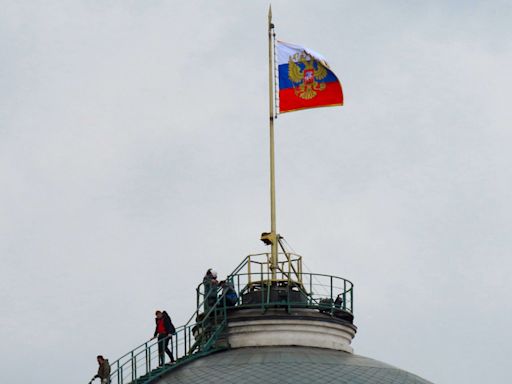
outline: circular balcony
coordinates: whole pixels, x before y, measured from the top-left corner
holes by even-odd
[[[277,268],[271,269],[269,253],[248,256],[220,285],[201,283],[197,289],[198,312],[197,317],[198,322],[204,319],[204,314],[209,313],[211,318],[211,303],[217,302],[219,312],[224,311],[227,322],[226,330],[217,343],[224,343],[233,348],[255,346],[287,346],[294,345],[326,348],[352,352],[351,342],[357,330],[353,323],[353,284],[348,280],[336,276],[312,273],[302,271],[302,257],[296,254],[286,253],[280,254]],[[207,329],[195,328],[195,335],[198,336]],[[225,318],[219,314],[219,319]]]
[[[331,275],[302,272],[302,256],[290,253],[280,254],[277,269],[273,271],[270,265],[270,253],[264,253],[255,255],[249,255],[243,261],[225,280],[227,286],[223,288],[218,285],[213,285],[206,290],[204,281],[197,288],[197,302],[198,312],[201,308],[200,303],[204,303],[203,309],[208,309],[208,298],[215,298],[231,289],[236,293],[236,301],[231,303],[226,302],[226,306],[238,309],[258,308],[264,311],[270,308],[284,308],[288,310],[295,308],[310,308],[325,313],[352,321],[353,317],[353,283],[346,279]]]

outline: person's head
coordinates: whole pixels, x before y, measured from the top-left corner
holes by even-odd
[[[211,269],[210,272],[211,270],[211,276],[215,279],[217,279],[217,272],[215,270]]]
[[[105,360],[103,356],[102,355],[98,355],[97,358],[97,360],[98,364],[102,364]]]
[[[157,319],[161,319],[163,317],[163,313],[159,310],[158,309],[155,313],[155,315]]]

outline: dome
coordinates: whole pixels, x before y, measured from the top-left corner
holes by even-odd
[[[302,256],[285,252],[278,260],[277,268],[272,270],[269,254],[250,255],[223,281],[219,282],[207,275],[197,289],[196,310],[185,325],[176,328],[172,334],[166,336],[169,358],[174,362],[165,364],[164,341],[147,341],[114,362],[110,381],[119,384],[192,384],[205,382],[257,384],[285,383],[400,384],[426,384],[430,382],[408,372],[381,362],[354,354],[352,341],[357,332],[353,314],[354,300],[354,287],[350,281],[337,276],[302,272]]]
[[[223,383],[266,384],[338,383],[363,384],[431,384],[430,382],[413,374],[387,364],[368,358],[345,352],[327,349],[306,347],[245,347],[247,348],[231,349],[203,357],[176,369],[154,382],[156,384],[203,384],[207,382]]]

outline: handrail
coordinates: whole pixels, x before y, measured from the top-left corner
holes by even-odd
[[[175,366],[180,365],[199,352],[206,353],[213,348],[217,339],[223,330],[227,322],[225,299],[225,295],[221,294],[216,300],[209,310],[204,314],[201,320],[191,323],[190,321],[186,324],[176,328],[176,334],[167,336],[165,339],[159,340],[151,339],[119,358],[112,364],[111,381],[114,384],[136,383],[141,381],[141,377],[144,377],[153,379],[155,375],[159,375],[163,374]],[[163,342],[168,339],[171,343],[171,349],[177,362],[175,365],[158,368],[153,369],[154,365],[153,361],[159,358],[157,351],[159,342]],[[143,367],[139,366],[142,361]]]
[[[298,254],[290,252],[278,252],[278,274],[286,277],[286,281],[297,281],[301,284],[302,256]],[[260,272],[268,275],[268,279],[270,282],[270,253],[265,253],[251,254],[245,257],[239,265],[228,275],[226,279],[229,280],[231,276],[237,275],[243,268],[247,266],[247,271],[251,274],[251,264],[259,265]],[[198,315],[201,307],[201,299],[203,304],[205,300],[208,292],[201,293],[201,289],[204,285],[204,282],[200,282],[196,288],[197,299],[196,302],[197,306],[196,315]],[[275,282],[282,281],[282,279],[278,279],[273,281]],[[264,260],[259,260],[257,259],[264,256]],[[264,272],[264,266],[266,266],[266,270]],[[284,259],[279,259],[280,257],[284,257]],[[250,280],[248,284],[252,284]],[[287,266],[288,270],[284,267]]]
[[[284,292],[286,293],[286,297],[285,304],[290,308],[295,306],[300,307],[306,306],[310,308],[337,310],[342,310],[349,313],[353,313],[353,283],[349,280],[339,277],[325,274],[305,273],[301,273],[302,284],[291,284],[286,280],[282,280]],[[271,300],[270,289],[267,289],[265,274],[260,272],[252,273],[240,273],[227,277],[233,280],[238,297],[237,308],[261,307],[262,309],[283,304],[282,300],[275,301]],[[256,303],[246,303],[242,300],[245,295],[252,291],[261,293],[253,296],[258,299]],[[253,277],[259,277],[261,284],[254,291],[254,284],[257,280]],[[339,295],[341,300],[336,303]],[[251,279],[252,285],[248,284]]]
[[[316,303],[323,308],[331,301],[333,310],[340,308],[334,306],[343,301],[342,310],[353,313],[353,283],[346,279],[339,277],[324,274],[302,273],[302,256],[294,253],[282,252],[278,256],[285,256],[277,262],[280,267],[277,279],[273,277],[269,265],[269,253],[252,254],[245,258],[226,279],[234,283],[236,279],[237,287],[236,291],[238,298],[237,306],[248,306],[239,299],[246,293],[254,289],[258,290],[265,286],[274,285],[279,286],[284,285],[298,287],[307,298],[308,305],[312,306]],[[196,287],[197,299],[197,307],[195,315],[199,315],[201,309],[210,293],[205,291],[203,282]],[[280,303],[271,302],[270,290],[266,290],[266,299],[262,297],[258,302],[262,309],[271,304],[275,305]],[[329,292],[321,293],[320,289],[328,289]],[[323,284],[312,280],[323,280]],[[244,284],[240,287],[240,280],[244,280]],[[334,282],[341,285],[338,287],[333,286]],[[256,265],[256,269],[250,267]],[[246,272],[240,272],[245,268]],[[322,305],[318,304],[322,299]]]
[[[116,365],[119,366],[119,362],[123,359],[134,354],[132,353],[145,345],[145,349],[147,349],[149,343],[155,339],[151,338],[131,350],[113,362],[111,365],[112,366]],[[175,329],[177,333],[180,328],[184,328],[197,318],[197,316],[199,313],[199,308],[204,307],[205,298],[201,303],[197,303],[197,308],[194,312],[186,322],[185,325],[179,327]],[[239,264],[230,274],[234,274],[241,270],[247,263],[251,255],[244,258]],[[204,283],[199,283],[198,288]],[[157,343],[156,341],[153,345]]]
[[[217,311],[220,303],[224,304],[221,306],[222,312],[222,322],[216,326],[212,334],[204,344],[201,350],[201,344],[198,344],[196,348],[192,349],[194,347],[195,343],[189,348],[185,348],[185,353],[180,362],[185,362],[186,358],[195,355],[195,350],[199,347],[199,352],[208,352],[213,347],[215,342],[227,323],[227,318],[225,300],[225,294],[219,296],[217,300],[207,313],[202,320],[197,322],[193,325],[183,326],[184,329],[189,328],[196,328],[200,327],[203,331],[207,329],[210,324],[210,315],[214,315],[216,321]],[[174,367],[174,365],[163,369],[156,374],[160,376]],[[191,339],[188,344],[192,344]],[[176,356],[176,357],[179,361],[180,357]],[[150,376],[155,376],[150,373],[149,371]],[[186,347],[186,341],[184,346]]]
[[[267,253],[246,256],[226,279],[231,282],[237,294],[236,307],[240,309],[260,308],[263,312],[270,308],[283,307],[288,308],[304,308],[315,309],[331,315],[349,319],[353,311],[353,283],[343,278],[325,274],[303,273],[300,265],[301,255],[286,254],[287,260],[283,262],[283,267],[277,280],[270,278],[270,270],[262,268],[266,263],[254,259],[261,256],[269,257]],[[197,288],[197,308],[185,324],[176,328],[176,333],[163,340],[150,339],[125,354],[111,364],[112,368],[111,379],[112,384],[142,384],[164,374],[175,367],[221,348],[217,341],[227,325],[227,312],[226,291],[217,294],[219,288],[215,287],[215,302],[208,305],[207,299],[213,297],[207,293],[200,293],[204,283],[200,283]],[[171,350],[177,362],[173,365],[158,367],[158,342],[169,341]],[[292,271],[291,263],[297,261],[298,268]],[[252,271],[251,264],[262,265]],[[285,263],[288,264],[288,270],[284,271]],[[245,266],[248,272],[242,272]]]
[[[204,295],[204,299],[200,304],[199,299],[199,297],[200,287],[204,285],[204,282],[200,282],[196,288],[197,297],[196,304],[196,310],[189,320],[189,321],[193,318],[200,314],[199,313],[199,309],[203,307],[205,302],[207,299],[207,295]],[[247,265],[248,261],[250,261],[251,256],[255,256],[253,255],[247,255],[239,264],[228,276],[228,277],[232,275],[237,274],[241,269]]]
[[[134,352],[143,347],[146,351],[149,343],[155,339],[151,338],[131,350],[116,360],[111,364],[112,367],[116,366],[119,368],[120,361],[126,358],[134,355]],[[192,316],[184,323],[186,324],[179,327],[175,329],[177,333],[179,329],[184,328],[192,323],[196,319],[199,314],[199,308],[203,308],[205,300],[204,299],[201,303],[197,302],[197,307]],[[247,264],[247,259],[249,261],[250,255],[245,257],[231,273],[234,274],[238,272]],[[157,341],[148,347],[150,347],[159,342]],[[198,288],[202,283],[198,284]]]

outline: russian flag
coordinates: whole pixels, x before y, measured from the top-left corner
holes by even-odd
[[[276,41],[277,55],[277,60],[279,79],[279,112],[282,113],[311,108],[343,105],[343,94],[340,82],[334,73],[330,70],[325,58],[321,55],[304,47],[280,41]]]

